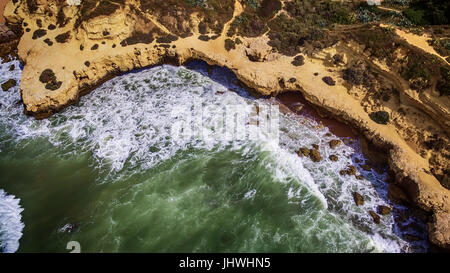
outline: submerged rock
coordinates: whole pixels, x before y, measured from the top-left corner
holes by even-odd
[[[373,112],[369,114],[369,116],[372,120],[378,124],[380,124],[385,125],[389,123],[389,113],[385,111],[376,111],[378,112]]]
[[[16,80],[12,79],[9,79],[9,80],[2,84],[1,85],[3,91],[7,91],[13,87],[17,84]]]
[[[320,153],[317,149],[311,149],[310,152],[310,159],[314,162],[320,162],[322,159],[322,157]]]
[[[381,215],[387,215],[391,213],[391,208],[387,206],[381,205],[379,205],[377,209],[378,213]]]
[[[371,210],[370,212],[369,210],[369,213],[373,219],[373,220],[376,224],[380,224],[380,216],[378,214]]]
[[[358,206],[362,206],[364,204],[364,200],[362,196],[358,193],[357,192],[353,192],[353,197],[356,205]]]
[[[338,161],[338,156],[336,155],[330,155],[329,158],[331,161]]]
[[[357,171],[356,167],[351,165],[352,166],[350,166],[346,169],[340,171],[340,174],[343,175],[356,175]]]
[[[350,175],[356,175],[357,171],[356,167],[354,166],[349,166],[347,170],[347,174]]]
[[[310,153],[310,150],[308,148],[304,147],[303,147],[298,151],[298,155],[301,156],[303,156],[308,157]]]
[[[333,149],[341,144],[341,140],[337,139],[333,139],[335,140],[331,140],[329,143],[330,148],[331,148]]]

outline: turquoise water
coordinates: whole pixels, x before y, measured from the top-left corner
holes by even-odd
[[[339,171],[356,159],[365,160],[353,145],[342,145],[332,152],[327,142],[336,137],[310,119],[287,113],[277,113],[279,135],[270,134],[258,127],[247,124],[250,137],[225,139],[218,130],[225,121],[219,115],[203,114],[202,124],[209,137],[188,136],[174,138],[174,124],[188,124],[191,109],[195,112],[195,104],[215,110],[233,106],[250,115],[256,104],[259,110],[276,105],[275,100],[251,98],[237,86],[228,71],[216,67],[211,77],[206,76],[206,67],[198,62],[187,67],[160,66],[124,75],[107,82],[72,106],[46,120],[37,121],[22,114],[18,89],[0,94],[0,196],[0,248],[5,252],[69,252],[66,245],[71,241],[79,242],[82,252],[380,252],[423,251],[426,246],[405,241],[398,231],[392,215],[382,217],[381,225],[374,224],[367,211],[387,203],[384,174],[360,171],[365,176],[364,180],[340,176]],[[317,143],[324,160],[318,163],[297,156],[295,150]],[[12,76],[20,78],[20,69],[9,72],[9,64],[2,64],[1,82]],[[355,207],[352,196],[354,190],[365,196],[365,206]],[[336,163],[327,159],[333,152],[341,155]]]

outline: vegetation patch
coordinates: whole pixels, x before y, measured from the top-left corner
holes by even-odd
[[[304,65],[305,61],[304,63],[304,59],[303,55],[299,55],[295,57],[294,58],[292,62],[292,65],[296,66],[300,66]]]
[[[53,42],[48,38],[47,37],[44,41],[48,46],[52,46],[53,44]]]
[[[326,84],[330,86],[334,86],[336,84],[335,80],[331,77],[330,76],[326,76],[322,78],[322,79]]]
[[[32,36],[32,39],[35,40],[40,38],[46,35],[47,33],[47,31],[43,29],[39,29],[35,31],[34,32]]]
[[[62,34],[56,36],[55,38],[56,42],[61,43],[65,43],[69,41],[71,37],[69,30],[68,32],[66,32]]]
[[[154,40],[154,36],[159,32],[153,31],[152,32],[146,33],[139,32],[135,32],[129,37],[125,39],[120,43],[122,47],[124,47],[128,45],[132,45],[140,43],[149,44],[153,42]],[[115,47],[115,45],[112,46]]]
[[[369,116],[372,120],[378,124],[382,124],[385,125],[389,123],[389,113],[385,111],[376,111],[378,112],[373,112],[369,114]]]
[[[178,37],[174,35],[165,35],[167,36],[158,37],[156,41],[158,43],[170,43],[174,41],[178,40]]]
[[[225,48],[228,52],[229,51],[236,48],[235,41],[232,40],[228,38],[225,41]]]

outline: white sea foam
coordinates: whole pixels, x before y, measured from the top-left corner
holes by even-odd
[[[20,205],[20,200],[16,198],[12,195],[9,195],[0,188],[0,252],[7,253],[11,253],[16,252],[19,246],[19,240],[22,236],[22,232],[24,225],[21,220],[21,213],[23,210]]]

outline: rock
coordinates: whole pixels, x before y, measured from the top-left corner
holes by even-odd
[[[310,159],[314,162],[320,162],[322,159],[320,152],[316,149],[311,149],[310,152]]]
[[[357,171],[356,167],[354,166],[349,166],[347,170],[347,174],[350,175],[356,175]]]
[[[9,80],[5,82],[2,85],[1,83],[1,87],[3,91],[7,91],[13,87],[17,84],[16,80],[12,79],[9,79]]]
[[[59,89],[61,87],[62,83],[62,81],[52,81],[48,83],[45,86],[46,89],[54,91],[55,90]]]
[[[353,196],[355,204],[358,206],[362,206],[364,204],[364,200],[362,196],[358,193],[357,192],[353,192]]]
[[[348,168],[340,171],[340,174],[343,175],[356,175],[357,171],[357,170],[355,166],[349,166]]]
[[[315,144],[312,144],[313,149],[319,150],[317,149],[319,149],[319,145]]]
[[[11,71],[15,70],[15,66],[16,65],[12,64],[9,69],[9,71]]]
[[[390,207],[382,205],[379,205],[377,209],[377,212],[381,215],[386,215],[390,214],[392,209]]]
[[[334,86],[336,84],[335,80],[331,77],[330,76],[326,76],[322,78],[322,79],[326,84],[330,86]]]
[[[335,139],[333,141],[332,139],[329,143],[330,148],[331,148],[333,149],[341,144],[341,140]]]
[[[56,77],[54,73],[51,69],[45,69],[41,74],[39,78],[40,82],[45,83],[47,83],[51,81],[55,81],[56,79]]]
[[[376,111],[378,112],[373,112],[369,114],[369,117],[375,122],[379,124],[385,125],[389,123],[389,113],[385,111]]]
[[[330,155],[329,158],[330,160],[336,162],[334,161],[338,161],[338,156],[336,155]]]
[[[371,171],[371,167],[369,165],[365,164],[364,165],[360,165],[361,168],[366,171]]]
[[[361,175],[356,175],[358,176],[354,176],[357,178],[355,179],[362,180],[365,178]]]
[[[373,219],[374,223],[379,224],[380,224],[380,216],[378,214],[371,210],[370,212],[369,210],[369,213]]]
[[[44,41],[48,46],[52,46],[53,44],[53,42],[48,38],[47,37]]]

